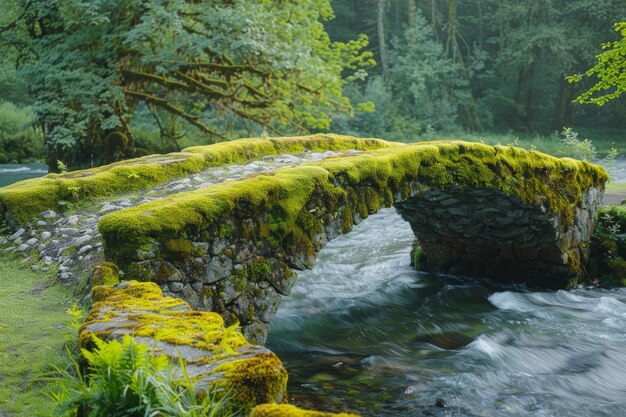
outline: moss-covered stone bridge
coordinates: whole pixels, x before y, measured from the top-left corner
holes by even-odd
[[[419,268],[432,271],[488,278],[506,282],[522,282],[539,287],[565,287],[575,285],[583,278],[589,241],[608,174],[601,168],[580,160],[560,159],[510,146],[494,146],[456,141],[425,142],[405,145],[374,139],[361,139],[332,135],[318,135],[309,137],[270,139],[250,139],[188,149],[179,153],[146,157],[93,169],[53,175],[0,188],[0,217],[17,232],[7,241],[23,242],[23,237],[37,236],[18,246],[21,251],[43,254],[53,232],[67,233],[69,221],[81,223],[71,212],[58,220],[57,213],[69,205],[88,213],[100,202],[154,187],[178,183],[165,198],[134,204],[128,199],[127,208],[101,215],[98,225],[104,250],[87,245],[76,251],[83,270],[95,269],[89,285],[112,284],[120,278],[151,283],[126,283],[115,289],[100,286],[93,289],[94,307],[81,332],[82,345],[90,348],[91,334],[110,339],[132,334],[176,359],[180,353],[188,364],[188,371],[207,386],[226,384],[240,408],[251,409],[257,404],[283,402],[287,375],[279,359],[265,348],[248,344],[263,342],[282,296],[288,296],[297,279],[295,270],[312,267],[317,252],[329,241],[382,207],[394,206],[414,231],[420,248]],[[182,177],[193,176],[209,168],[254,161],[272,155],[305,153],[332,151],[333,156],[315,162],[250,174],[230,181],[204,185],[194,191],[177,192]],[[313,416],[290,406],[263,406],[250,415]],[[226,326],[240,321],[247,339]],[[85,242],[89,226],[72,242]],[[72,248],[59,248],[61,254]]]
[[[60,201],[87,200],[149,187],[176,177],[190,175],[208,167],[253,160],[272,154],[312,151],[349,151],[324,160],[259,174],[174,195],[109,214],[99,222],[107,261],[115,264],[127,278],[158,283],[165,292],[184,298],[195,308],[219,312],[229,322],[239,320],[251,340],[263,341],[281,297],[289,294],[297,278],[292,269],[310,268],[323,245],[338,234],[349,232],[354,224],[383,207],[394,205],[416,234],[422,255],[419,267],[432,271],[482,277],[546,287],[563,287],[576,284],[581,277],[586,248],[607,177],[603,169],[586,162],[558,158],[510,146],[493,146],[455,141],[426,142],[404,145],[373,139],[321,135],[307,138],[251,139],[187,149],[182,153],[147,157],[96,169],[49,176],[0,189],[0,206],[4,218],[14,226],[32,220],[44,210],[57,209]]]

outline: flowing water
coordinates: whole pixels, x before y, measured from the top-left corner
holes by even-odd
[[[391,209],[386,209],[362,222],[350,233],[333,240],[320,252],[315,269],[302,272],[292,295],[286,299],[273,322],[267,344],[286,364],[290,374],[289,388],[292,402],[336,411],[349,410],[368,416],[612,416],[626,416],[626,289],[581,289],[551,292],[528,291],[523,287],[500,286],[483,281],[418,273],[408,264],[413,235],[408,225]]]
[[[45,175],[48,171],[47,165],[42,163],[32,163],[30,164],[0,164],[0,187],[6,186],[15,182]]]

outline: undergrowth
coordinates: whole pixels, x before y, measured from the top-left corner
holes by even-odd
[[[207,394],[203,391],[199,393],[187,374],[184,360],[179,359],[179,368],[175,368],[165,355],[156,355],[148,345],[138,343],[127,334],[121,342],[116,340],[106,342],[94,337],[95,350],[89,351],[84,349],[80,352],[86,363],[84,371],[79,362],[74,362],[73,370],[57,369],[55,374],[48,379],[57,385],[52,392],[52,396],[57,405],[55,415],[61,417],[224,417],[235,416],[228,403],[228,394],[221,392],[216,392]]]

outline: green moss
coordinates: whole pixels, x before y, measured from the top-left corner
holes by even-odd
[[[71,255],[75,253],[79,250],[77,246],[72,246],[65,248],[61,251],[61,255],[66,256],[67,256]]]
[[[306,410],[298,408],[292,405],[284,404],[262,404],[253,409],[249,417],[359,417],[355,414],[345,413],[327,413],[311,410]]]
[[[251,262],[249,269],[249,278],[254,282],[270,281],[273,273],[271,267],[269,263],[266,259],[260,257]]]
[[[186,148],[183,152],[199,153],[206,157],[206,166],[218,166],[227,164],[240,163],[270,155],[285,153],[297,154],[306,151],[321,151],[370,150],[389,147],[398,147],[403,145],[397,143],[389,142],[378,139],[361,139],[352,137],[329,134],[319,134],[310,136],[298,137],[271,138],[255,138],[224,142],[212,145]]]
[[[421,248],[417,239],[416,238],[413,242],[411,251],[410,255],[411,259],[411,266],[417,269],[419,267],[422,256],[422,252]]]
[[[558,158],[518,148],[449,141],[422,143],[378,150],[329,159],[292,168],[285,168],[244,180],[224,183],[194,191],[179,194],[107,215],[100,221],[99,228],[105,241],[106,255],[119,265],[132,260],[136,248],[151,240],[165,241],[203,233],[203,239],[223,235],[223,226],[235,219],[247,218],[254,219],[267,218],[265,239],[274,249],[291,247],[310,257],[316,249],[312,243],[314,235],[321,230],[319,222],[325,215],[340,215],[342,233],[350,231],[356,212],[362,219],[379,209],[382,204],[392,204],[394,194],[409,195],[413,183],[444,188],[482,187],[500,190],[530,204],[542,206],[548,214],[559,217],[561,227],[566,228],[572,223],[576,209],[582,206],[582,192],[591,187],[603,187],[608,175],[603,169],[585,162]],[[246,239],[255,240],[260,239],[255,228],[248,225]]]
[[[96,287],[93,292],[95,303],[81,331],[80,337],[83,347],[90,348],[94,336],[103,339],[111,336],[115,331],[120,336],[128,333],[136,337],[152,338],[176,346],[188,346],[208,352],[205,356],[189,358],[190,363],[201,365],[216,363],[217,365],[213,372],[222,378],[209,378],[212,384],[209,389],[223,388],[233,396],[234,408],[248,410],[260,403],[276,401],[282,398],[286,388],[287,374],[279,359],[272,353],[264,353],[238,358],[238,351],[247,352],[246,348],[249,344],[235,326],[225,327],[223,318],[217,313],[193,311],[182,300],[163,296],[156,284],[148,283],[129,282],[122,288]],[[124,317],[126,321],[120,324],[119,317]],[[228,357],[233,360],[224,362]]]
[[[622,286],[626,286],[626,260],[619,258],[607,259],[607,265],[611,272],[613,280],[617,284]]]
[[[352,230],[353,222],[353,217],[351,208],[348,206],[346,206],[343,211],[341,215],[341,232],[344,234],[349,232]]]
[[[45,177],[23,181],[0,189],[0,221],[6,219],[14,225],[22,224],[35,218],[45,210],[59,210],[63,201],[84,201],[118,194],[134,190],[143,189],[214,166],[245,162],[285,152],[298,153],[308,150],[320,151],[358,149],[365,150],[400,146],[402,145],[375,139],[359,139],[351,137],[332,135],[314,135],[316,136],[267,139],[245,139],[186,149],[182,152],[163,155],[153,155],[89,169],[59,174],[50,174]]]
[[[176,273],[176,269],[173,266],[166,262],[161,262],[156,272],[156,273],[152,279],[152,281],[159,284],[163,284],[167,283],[172,275]]]
[[[99,265],[95,267],[91,279],[91,286],[114,286],[120,282],[119,273],[119,268],[113,263],[104,261]]]
[[[621,206],[612,206],[603,208],[599,211],[597,224],[592,238],[590,242],[590,261],[588,267],[587,279],[588,283],[593,282],[597,283],[603,286],[626,286],[626,208]]]
[[[273,208],[282,221],[268,225],[277,242],[291,231],[298,216],[312,191],[319,185],[330,188],[327,171],[316,167],[302,167],[295,170],[278,170],[275,175],[262,175],[249,180],[225,183],[187,193],[177,194],[156,202],[142,205],[105,216],[99,224],[99,229],[105,238],[107,253],[117,252],[123,257],[133,252],[133,249],[144,244],[146,240],[154,239],[158,240],[165,236],[175,237],[194,230],[220,230],[220,225],[234,217],[233,213],[242,199],[257,212],[264,212]]]
[[[381,206],[381,202],[380,193],[370,187],[366,187],[364,191],[365,195],[365,202],[367,209],[369,213],[375,213],[379,210]],[[386,195],[386,191],[384,188],[382,191],[383,196]]]
[[[125,279],[136,280],[142,282],[152,281],[153,276],[153,272],[147,263],[132,263],[125,271]]]
[[[181,238],[179,239],[171,239],[167,241],[165,245],[165,249],[170,257],[177,260],[183,260],[191,256],[193,249],[193,247],[190,241],[186,239]]]
[[[470,143],[455,141],[437,141],[420,143],[403,147],[380,150],[355,155],[349,158],[331,158],[314,164],[328,170],[338,184],[353,185],[362,184],[375,185],[377,189],[384,189],[387,182],[399,184],[403,196],[408,192],[409,181],[414,180],[421,183],[442,188],[453,187],[481,187],[501,190],[531,204],[544,206],[550,214],[559,216],[564,226],[570,225],[573,220],[575,208],[582,206],[582,191],[594,186],[603,187],[608,177],[602,168],[588,163],[567,158],[560,159],[536,152],[510,146],[489,146],[478,143]]]
[[[228,222],[221,224],[219,229],[218,236],[222,238],[225,238],[231,236],[234,231],[234,227],[233,227],[232,223]]]
[[[243,409],[250,410],[258,404],[280,401],[284,394],[288,376],[286,371],[279,359],[272,353],[261,354],[249,359],[239,361],[235,361],[224,364],[216,368],[215,372],[223,372],[227,380],[230,389],[235,401],[242,406]]]

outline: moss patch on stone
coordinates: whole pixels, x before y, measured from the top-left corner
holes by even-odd
[[[148,156],[91,169],[58,174],[49,174],[44,177],[22,181],[0,189],[0,219],[4,218],[14,224],[21,224],[33,219],[45,210],[58,210],[61,202],[84,201],[150,187],[168,180],[202,170],[204,166],[204,157],[193,153],[175,153],[166,155]]]
[[[356,216],[365,217],[383,205],[389,206],[398,195],[407,196],[413,186],[420,184],[445,188],[481,187],[500,190],[531,204],[542,206],[550,215],[558,217],[565,228],[571,223],[576,209],[582,204],[582,192],[590,187],[603,186],[608,176],[601,167],[567,158],[560,159],[536,152],[509,146],[488,146],[484,144],[446,141],[423,143],[333,158],[293,168],[283,169],[244,180],[225,183],[191,192],[177,194],[156,202],[148,203],[108,215],[98,225],[104,238],[106,253],[116,261],[133,258],[137,248],[150,241],[163,241],[193,235],[208,238],[215,235],[227,220],[244,218],[253,213],[268,213],[269,240],[280,243],[290,235],[292,243],[300,243],[301,231],[308,221],[302,214],[314,193],[321,193],[334,212],[347,199],[348,205],[342,212],[342,232],[349,231]]]
[[[319,151],[337,151],[353,149],[366,150],[402,145],[375,139],[360,139],[346,136],[328,135],[314,135],[303,137],[243,139],[211,145],[187,148],[183,152],[164,155],[152,155],[90,169],[58,174],[50,174],[45,177],[22,181],[0,189],[0,220],[7,220],[15,226],[33,219],[43,211],[60,209],[59,203],[66,201],[84,201],[146,188],[214,166],[244,162],[281,153],[300,153],[306,150]]]
[[[255,407],[249,417],[359,417],[355,414],[345,413],[327,413],[311,410],[301,409],[292,405],[282,404],[265,404]]]
[[[196,373],[194,380],[209,381],[207,386],[199,386],[200,390],[228,392],[232,399],[234,409],[250,410],[257,404],[281,400],[286,390],[287,374],[279,359],[266,349],[250,345],[235,326],[225,327],[223,318],[217,313],[194,311],[183,300],[164,296],[156,284],[130,281],[114,287],[96,286],[92,292],[94,305],[86,321],[81,328],[80,339],[83,348],[92,349],[94,336],[103,340],[118,339],[128,334],[140,340],[151,340],[151,345],[159,347],[176,362],[178,350],[187,364],[204,370],[205,374]]]
[[[95,267],[91,277],[91,287],[102,286],[112,286],[116,285],[120,282],[119,273],[119,268],[114,264],[110,262],[105,261]]]
[[[179,236],[205,234],[207,238],[220,235],[221,225],[230,219],[241,219],[251,212],[267,211],[273,220],[268,223],[269,233],[280,238],[298,232],[293,230],[297,220],[306,203],[317,187],[322,187],[337,200],[344,192],[330,184],[327,171],[319,167],[308,166],[291,169],[283,169],[269,174],[259,175],[252,179],[225,183],[186,193],[177,194],[156,202],[148,203],[105,216],[99,224],[99,230],[104,236],[107,253],[111,254],[115,259],[133,257],[137,248],[150,241],[162,241],[165,237],[169,240]]]
[[[297,154],[307,151],[323,152],[327,151],[370,150],[391,147],[399,147],[403,145],[378,139],[363,139],[346,136],[330,134],[319,134],[307,136],[274,138],[254,138],[218,143],[213,145],[189,147],[182,152],[198,153],[203,155],[206,160],[206,166],[218,166],[228,164],[240,163],[270,155],[275,155],[284,153]]]
[[[557,158],[534,151],[529,151],[513,146],[495,146],[457,141],[436,141],[420,143],[399,148],[379,150],[342,158],[331,158],[314,164],[327,170],[338,184],[352,185],[361,184],[371,184],[380,189],[390,185],[400,186],[408,181],[415,181],[426,186],[444,188],[483,188],[496,189],[515,196],[530,204],[542,206],[552,215],[559,217],[565,226],[572,223],[576,207],[581,207],[583,191],[596,186],[603,187],[609,176],[603,168],[589,163],[568,158]]]

